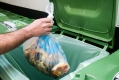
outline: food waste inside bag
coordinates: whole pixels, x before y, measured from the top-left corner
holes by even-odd
[[[56,42],[56,40],[51,33],[49,35],[45,35],[40,37],[34,37],[28,40],[23,44],[24,52],[25,56],[29,63],[39,70],[41,72],[49,76],[54,77],[59,77],[63,75],[65,73],[67,73],[70,67],[69,67],[66,57],[62,48],[58,42],[57,40]]]

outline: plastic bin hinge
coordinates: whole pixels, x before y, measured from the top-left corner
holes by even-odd
[[[108,48],[108,44],[106,44],[103,49],[106,50]]]
[[[77,41],[80,37],[78,36],[76,37]]]
[[[84,42],[86,39],[84,37],[82,41]]]
[[[63,35],[64,31],[60,31],[62,32],[59,34]]]

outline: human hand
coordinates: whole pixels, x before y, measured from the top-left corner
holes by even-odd
[[[49,34],[52,29],[53,22],[52,24],[52,19],[48,18],[40,18],[42,19],[37,19],[35,20],[30,24],[26,27],[24,28],[31,37],[35,37],[44,35]]]

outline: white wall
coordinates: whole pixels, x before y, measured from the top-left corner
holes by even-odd
[[[117,10],[117,16],[116,27],[119,27],[119,0],[117,0],[117,5],[118,3]]]
[[[9,3],[10,4],[19,6],[28,8],[41,11],[44,11],[47,4],[48,4],[49,0],[0,0],[2,2]]]

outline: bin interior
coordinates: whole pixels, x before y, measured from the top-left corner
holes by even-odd
[[[76,69],[79,65],[81,62],[91,59],[95,58],[101,55],[105,55],[104,54],[108,55],[109,53],[105,51],[102,54],[101,52],[101,48],[99,48],[95,46],[91,45],[81,41],[77,40],[74,39],[66,36],[60,35],[55,35],[56,39],[58,40],[62,47],[64,51],[68,61],[69,65],[70,65],[70,69],[68,73],[64,75],[64,76],[75,70],[76,70]],[[21,46],[20,46],[14,50],[10,51],[9,53],[5,54],[5,56],[11,64],[24,74],[31,80],[39,80],[37,79],[44,80],[60,80],[58,79],[54,79],[47,76],[43,74],[35,68],[28,63],[24,55],[23,51],[23,47]]]

